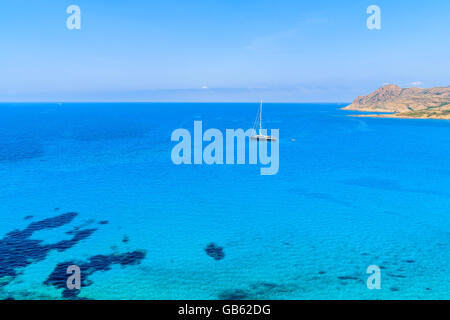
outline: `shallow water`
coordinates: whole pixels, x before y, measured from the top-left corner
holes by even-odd
[[[280,129],[280,170],[276,176],[260,176],[259,165],[174,166],[170,159],[172,131],[177,128],[193,129],[193,120],[203,120],[203,128],[250,128],[259,104],[85,104],[0,104],[0,298],[35,299],[87,298],[96,299],[450,299],[450,279],[448,271],[450,235],[450,121],[352,118],[336,104],[266,104],[264,109],[265,127]],[[68,262],[85,266],[82,290],[74,295],[64,294],[57,266]],[[381,290],[369,290],[366,286],[368,265],[381,266]],[[224,250],[222,254],[210,255],[204,250],[211,242]]]

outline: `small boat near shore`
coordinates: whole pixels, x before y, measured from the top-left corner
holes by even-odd
[[[254,135],[250,136],[250,139],[260,141],[275,141],[277,140],[274,136],[266,135],[262,133],[262,100],[261,100],[259,109],[253,126],[253,130],[258,133]],[[259,123],[259,127],[258,132],[257,130],[258,123]]]

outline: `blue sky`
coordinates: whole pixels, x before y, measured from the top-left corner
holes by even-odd
[[[234,0],[172,1],[36,0],[2,0],[0,4],[0,101],[252,101],[347,102],[353,100],[357,95],[369,93],[385,83],[393,83],[403,86],[429,87],[450,85],[450,0],[423,1],[415,0],[374,0],[258,1]],[[371,31],[366,28],[366,9],[371,3],[381,7],[382,30]],[[81,30],[67,30],[66,25],[66,7],[76,3],[81,9]]]

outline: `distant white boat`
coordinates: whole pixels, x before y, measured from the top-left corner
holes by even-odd
[[[276,138],[273,136],[266,135],[262,134],[262,101],[261,99],[260,106],[260,107],[258,111],[257,116],[254,123],[253,129],[257,134],[251,136],[250,139],[254,140],[263,141],[276,141]],[[257,131],[258,121],[259,123],[259,131],[257,132]]]

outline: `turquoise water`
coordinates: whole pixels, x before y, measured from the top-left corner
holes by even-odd
[[[193,120],[203,120],[203,128],[250,128],[259,104],[87,104],[0,104],[0,298],[29,299],[60,299],[64,297],[62,288],[47,281],[59,263],[70,262],[91,266],[77,298],[108,299],[450,299],[450,279],[447,266],[450,259],[450,125],[449,121],[352,118],[336,104],[266,104],[264,109],[265,127],[280,129],[280,169],[276,176],[260,176],[259,165],[174,166],[171,161],[171,132],[178,128],[193,129]],[[381,266],[381,290],[369,290],[366,286],[368,265]],[[215,260],[203,250],[211,242],[223,248],[224,258]],[[119,257],[138,252],[145,254],[129,263],[118,263]],[[60,218],[61,223],[50,223],[50,217]],[[99,254],[103,263],[92,263]],[[76,216],[63,216],[67,212],[77,212]],[[92,230],[75,236],[77,230]]]

